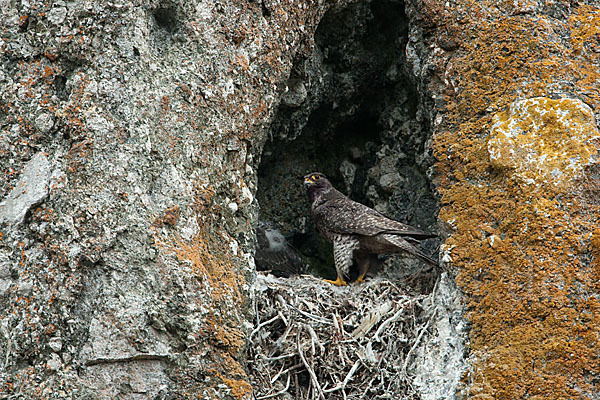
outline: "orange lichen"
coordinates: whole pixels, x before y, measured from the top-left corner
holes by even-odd
[[[245,333],[239,328],[240,316],[231,309],[240,310],[244,302],[243,286],[245,281],[234,253],[229,247],[222,245],[234,239],[222,231],[219,221],[218,207],[214,205],[215,189],[205,181],[197,181],[194,186],[195,199],[192,208],[200,227],[196,235],[187,240],[164,229],[165,220],[164,215],[158,218],[162,223],[155,223],[152,228],[155,234],[155,240],[165,256],[175,257],[181,265],[185,265],[198,277],[205,295],[199,300],[204,308],[209,310],[200,329],[192,335],[206,344],[203,356],[203,365],[215,381],[213,385],[224,384],[230,389],[231,396],[237,399],[250,398],[252,391],[243,367],[239,360],[242,356],[245,343]],[[174,207],[164,212],[167,216],[175,213]],[[176,206],[176,215],[182,210]]]
[[[93,149],[93,142],[89,139],[84,139],[83,141],[76,143],[72,145],[67,156],[67,168],[69,172],[73,174],[82,168],[86,163],[86,159],[91,153]]]
[[[230,390],[233,397],[239,400],[245,399],[249,399],[253,392],[251,385],[246,381],[242,379],[237,379],[231,378],[224,376],[218,371],[213,369],[210,372],[217,376],[221,381],[228,386]]]
[[[183,262],[189,264],[193,271],[207,283],[212,299],[219,301],[226,298],[239,305],[242,301],[242,295],[240,289],[243,279],[240,274],[236,272],[237,268],[228,252],[219,245],[222,241],[211,236],[206,231],[196,235],[190,241],[179,238],[172,239],[168,242],[161,242],[170,252],[174,252],[178,259]]]
[[[598,12],[598,8],[587,5],[581,5],[577,12],[570,17],[569,23],[572,28],[570,37],[573,51],[578,54],[584,51],[585,46],[597,46],[598,40],[596,37],[600,34],[600,15]],[[594,49],[597,53],[597,48]]]
[[[445,243],[453,248],[451,256],[458,273],[457,282],[465,294],[471,326],[470,344],[474,362],[466,378],[471,398],[589,399],[598,391],[593,372],[600,370],[599,337],[600,303],[595,295],[598,291],[600,203],[585,196],[578,182],[585,173],[586,164],[593,164],[598,145],[590,140],[597,132],[590,112],[579,118],[566,108],[566,124],[558,123],[561,113],[535,112],[530,118],[511,116],[507,107],[524,99],[544,97],[545,111],[559,110],[558,103],[581,104],[578,100],[549,100],[555,96],[578,99],[584,93],[584,102],[593,108],[600,107],[598,59],[590,51],[600,25],[600,9],[588,6],[573,9],[571,18],[562,20],[517,13],[514,4],[491,1],[454,0],[451,5],[461,12],[472,7],[472,12],[459,29],[445,27],[455,23],[446,15],[429,14],[426,18],[442,28],[461,32],[459,50],[448,62],[446,78],[450,88],[444,123],[435,136],[434,149],[437,157],[438,187],[442,196],[440,217],[455,230]],[[528,185],[523,177],[538,182],[547,181],[546,166],[561,176],[560,185]],[[575,133],[569,129],[586,120],[585,137],[568,137]],[[515,140],[504,133],[518,125],[520,130]],[[504,126],[505,130],[493,130],[493,122]],[[531,146],[534,152],[521,152],[523,146]],[[558,156],[548,164],[542,164],[553,154]],[[578,158],[575,163],[563,162],[568,157]],[[437,9],[431,0],[426,6],[432,10]],[[529,156],[538,157],[536,162],[529,164]],[[513,173],[522,175],[513,180]]]
[[[219,345],[223,346],[228,349],[232,353],[236,353],[240,351],[243,347],[245,343],[244,341],[245,337],[243,333],[239,329],[218,325],[214,333],[214,338],[218,341]]]
[[[209,367],[206,372],[218,378],[222,382],[226,384],[230,389],[233,396],[239,399],[245,398],[253,392],[247,381],[248,378],[243,367],[238,359],[241,355],[245,344],[244,339],[244,334],[237,328],[230,326],[226,319],[232,315],[219,316],[212,312],[205,320],[203,327],[195,336],[207,340],[212,345],[207,347],[208,351],[204,353],[204,364]]]
[[[250,384],[246,381],[237,379],[231,379],[221,376],[222,381],[230,388],[233,397],[240,400],[245,398],[249,398],[252,393],[252,388]]]
[[[174,206],[165,210],[163,214],[160,217],[156,218],[153,224],[155,226],[160,227],[165,225],[174,226],[176,225],[179,218],[180,210],[179,206]]]
[[[600,262],[600,228],[595,228],[592,233],[591,240],[590,240],[592,248],[592,252],[594,256],[594,258],[597,263]],[[0,237],[1,239],[1,234]]]

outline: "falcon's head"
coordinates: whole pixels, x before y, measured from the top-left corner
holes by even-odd
[[[332,189],[332,185],[329,181],[326,176],[318,172],[314,172],[304,176],[303,185],[307,188],[310,199],[313,201],[320,195],[325,193]]]

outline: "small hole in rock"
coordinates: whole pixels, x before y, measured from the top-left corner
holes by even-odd
[[[64,101],[68,100],[70,93],[70,92],[67,88],[67,79],[65,76],[61,75],[57,75],[54,79],[54,87],[58,98]]]
[[[173,6],[171,7],[162,7],[155,10],[154,9],[153,16],[157,26],[162,29],[170,33],[174,33],[177,27],[178,23],[177,16],[177,9]]]
[[[264,1],[261,1],[261,10],[263,17],[268,18],[271,16],[271,12],[266,5]]]

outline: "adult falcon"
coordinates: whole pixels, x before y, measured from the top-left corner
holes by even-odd
[[[377,254],[408,253],[434,266],[438,266],[437,262],[420,251],[415,245],[420,240],[436,237],[436,235],[430,234],[410,226],[388,218],[375,210],[352,200],[334,188],[325,175],[317,172],[304,176],[304,185],[307,189],[308,195],[311,202],[312,217],[317,228],[326,239],[333,243],[334,259],[337,276],[335,281],[325,280],[337,286],[347,285],[351,265],[354,259],[357,263],[359,275],[355,282],[362,282],[370,267],[377,263]]]

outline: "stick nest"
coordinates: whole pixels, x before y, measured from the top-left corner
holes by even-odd
[[[259,273],[256,284],[257,290],[255,327],[249,338],[248,353],[249,371],[257,400],[268,399],[420,399],[419,395],[411,385],[410,365],[413,354],[434,316],[424,311],[423,304],[431,304],[433,293],[409,295],[392,282],[378,277],[360,285],[336,287],[311,276],[304,276],[281,279]]]

